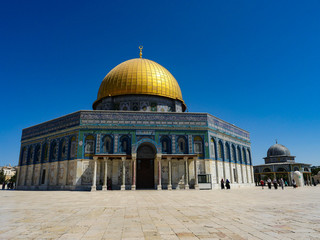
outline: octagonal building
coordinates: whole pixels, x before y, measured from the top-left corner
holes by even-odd
[[[21,146],[18,172],[17,189],[44,190],[95,190],[178,189],[211,189],[218,188],[221,179],[229,179],[232,187],[254,186],[254,182],[252,165],[250,136],[248,132],[207,113],[188,113],[178,82],[168,70],[156,62],[142,58],[140,51],[140,58],[128,60],[120,64],[111,70],[102,81],[96,100],[93,104],[93,110],[82,110],[22,130]]]

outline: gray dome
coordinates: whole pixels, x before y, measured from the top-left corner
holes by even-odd
[[[280,144],[275,144],[273,145],[269,148],[267,153],[267,157],[278,156],[290,156],[290,152],[289,149],[284,146]]]

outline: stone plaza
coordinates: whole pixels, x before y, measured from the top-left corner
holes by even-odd
[[[0,227],[0,239],[160,239],[301,239],[320,239],[320,186],[315,187],[303,187],[295,189],[288,187],[284,190],[278,190],[256,187],[226,190],[202,190],[156,191],[152,190],[124,191],[85,192],[71,191],[0,191]]]

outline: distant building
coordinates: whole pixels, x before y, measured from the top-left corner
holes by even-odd
[[[2,171],[3,170],[5,177],[6,180],[12,179],[10,178],[16,174],[16,167],[12,167],[11,165],[8,166],[6,166],[0,167],[0,171]]]
[[[293,178],[293,173],[296,171],[303,173],[304,183],[311,183],[311,164],[303,163],[299,163],[295,162],[295,156],[291,156],[289,149],[284,146],[280,144],[276,143],[269,148],[267,153],[267,157],[264,158],[266,164],[258,165],[254,166],[254,170],[255,182],[260,182],[261,179],[266,180],[269,178],[273,180],[274,178],[278,179],[283,178],[283,180],[288,182],[290,186]]]

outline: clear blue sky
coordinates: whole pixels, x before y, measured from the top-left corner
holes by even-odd
[[[320,1],[144,1],[0,1],[0,78],[1,82],[0,155],[0,165],[18,163],[21,133],[22,129],[78,110],[90,109],[96,97],[102,79],[116,65],[126,60],[138,57],[139,45],[144,45],[143,57],[157,62],[167,68],[179,82],[184,98],[190,112],[207,112],[249,131],[251,135],[253,160],[253,164],[261,164],[269,147],[275,143],[275,139],[289,148],[296,161],[320,165],[320,107]]]

